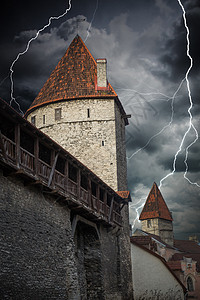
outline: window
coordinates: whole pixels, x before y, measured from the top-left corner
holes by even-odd
[[[151,228],[152,227],[151,220],[147,220],[147,228]]]
[[[40,143],[39,144],[39,159],[48,164],[49,166],[51,163],[51,149],[45,146],[44,144]]]
[[[90,109],[87,109],[87,117],[90,118]]]
[[[57,108],[56,110],[55,108],[55,120],[57,121],[61,120],[61,108]]]
[[[56,170],[63,174],[65,173],[65,160],[59,156],[58,157],[56,165]]]
[[[31,122],[34,126],[36,123],[36,117],[34,116],[32,117],[31,118]]]
[[[107,205],[110,206],[111,206],[111,203],[112,199],[111,195],[107,194]]]
[[[104,146],[105,145],[103,140],[102,142],[102,146]]]
[[[88,181],[87,176],[86,176],[83,174],[81,174],[81,187],[85,189],[86,191],[88,187]]]
[[[30,135],[24,131],[22,129],[20,132],[20,146],[24,149],[33,154],[34,154],[34,138]]]
[[[73,165],[69,163],[69,169],[68,167],[69,177],[72,181],[77,182],[77,168],[73,166]]]
[[[187,279],[187,287],[188,291],[194,291],[193,281],[191,277],[189,276]]]
[[[43,115],[43,123],[44,125],[46,120],[45,119],[45,115]]]
[[[99,197],[100,195],[100,199],[103,203],[104,201],[104,190],[100,188],[100,193]]]
[[[97,186],[95,182],[91,181],[91,183],[92,195],[96,197],[97,195]]]

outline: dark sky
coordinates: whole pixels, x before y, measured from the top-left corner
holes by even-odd
[[[200,127],[200,103],[199,99],[200,91],[200,41],[199,37],[200,19],[200,1],[194,0],[187,1],[151,0],[134,0],[129,1],[103,0],[96,1],[82,0],[71,0],[71,9],[63,18],[53,21],[50,27],[41,33],[35,41],[31,43],[29,51],[18,59],[13,68],[14,90],[14,96],[23,111],[27,109],[77,33],[77,19],[85,18],[85,22],[80,22],[78,32],[95,58],[106,57],[108,62],[108,78],[124,106],[127,113],[132,115],[126,134],[128,173],[129,187],[131,191],[133,202],[130,209],[130,215],[132,224],[137,215],[135,208],[143,205],[154,181],[159,185],[161,180],[167,176],[162,182],[161,191],[169,208],[173,212],[175,237],[186,238],[191,234],[196,234],[200,237],[200,146],[199,139],[194,143],[196,137]],[[20,52],[24,51],[29,40],[47,23],[50,16],[57,16],[64,13],[68,6],[69,1],[7,1],[1,12],[0,77],[0,97],[10,102],[10,87],[9,70],[12,63]],[[189,31],[189,52],[191,59],[187,57],[187,47],[186,30],[183,20],[181,2],[186,12],[186,19]],[[189,96],[187,83],[184,79],[191,64],[192,67],[188,74],[191,97]],[[188,112],[191,103],[192,121]],[[140,227],[139,222],[135,221],[135,227]],[[173,163],[177,152],[176,164]],[[173,175],[168,175],[173,171]]]

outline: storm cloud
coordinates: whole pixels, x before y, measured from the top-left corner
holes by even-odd
[[[72,8],[68,16],[64,19],[52,24],[50,28],[40,34],[37,40],[32,43],[27,54],[23,55],[14,66],[14,95],[24,111],[28,108],[75,36],[78,32],[95,58],[106,57],[108,62],[108,79],[115,90],[124,106],[127,113],[132,115],[126,130],[126,138],[128,173],[128,181],[133,201],[130,208],[130,220],[132,224],[137,216],[136,208],[144,203],[154,181],[159,185],[160,180],[173,171],[174,155],[179,151],[175,166],[177,171],[162,182],[161,192],[166,202],[173,214],[175,237],[185,238],[194,233],[200,235],[200,187],[190,184],[184,177],[186,166],[184,162],[187,148],[197,136],[192,127],[182,144],[185,132],[190,128],[191,124],[188,110],[191,105],[190,99],[193,104],[191,111],[193,117],[192,121],[198,131],[200,124],[200,103],[199,99],[200,91],[200,41],[198,37],[198,32],[200,25],[200,5],[198,0],[183,1],[190,33],[190,51],[193,61],[193,65],[188,77],[191,91],[191,99],[189,98],[187,83],[184,79],[191,62],[187,54],[186,28],[183,21],[181,8],[177,1],[154,0],[148,1],[128,1],[124,3],[113,1],[99,0],[98,7],[94,17],[96,2],[92,6],[89,0],[83,1],[72,1]],[[9,68],[18,53],[25,49],[27,41],[35,35],[37,27],[42,26],[47,19],[47,13],[41,10],[37,20],[37,26],[31,25],[33,21],[33,16],[30,12],[30,21],[24,20],[28,27],[23,29],[18,23],[16,31],[11,28],[0,47],[1,70],[0,79],[0,96],[6,100],[10,101],[10,91]],[[199,140],[189,149],[188,160],[188,177],[192,182],[200,184],[200,162],[199,158],[200,146]],[[51,1],[48,12],[56,6],[55,2]],[[86,20],[77,25],[77,18]],[[135,226],[139,227],[140,223],[136,221]],[[42,14],[46,15],[42,23]],[[90,23],[94,15],[93,24]],[[66,3],[62,1],[64,8]]]

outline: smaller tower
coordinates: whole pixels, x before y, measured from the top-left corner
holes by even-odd
[[[154,182],[145,204],[139,218],[142,222],[142,230],[148,232],[148,233],[157,235],[166,243],[173,246],[173,241],[174,237],[173,232],[173,225],[172,220],[173,222],[172,216],[166,204],[158,187],[156,183]]]

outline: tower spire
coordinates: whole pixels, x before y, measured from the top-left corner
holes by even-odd
[[[147,232],[151,234],[159,235],[161,239],[168,244],[173,245],[173,227],[172,220],[173,222],[172,216],[162,195],[156,183],[154,182],[146,201],[142,211],[139,218],[142,222],[142,230]]]

